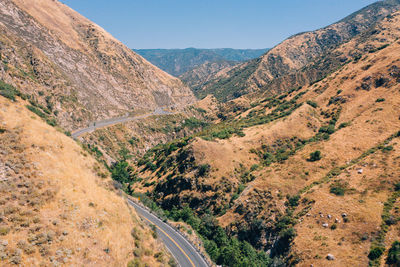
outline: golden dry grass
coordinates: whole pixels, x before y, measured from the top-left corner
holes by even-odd
[[[153,267],[164,264],[154,259],[154,254],[163,250],[162,246],[151,237],[151,232],[139,219],[135,212],[110,184],[110,180],[97,177],[95,168],[101,168],[98,163],[70,138],[44,123],[41,119],[26,109],[23,102],[13,103],[1,96],[0,101],[0,115],[1,127],[7,131],[3,134],[3,138],[8,132],[18,136],[19,143],[10,145],[16,145],[21,149],[25,160],[34,166],[34,172],[22,172],[30,181],[43,180],[46,188],[51,191],[53,197],[36,208],[38,213],[40,229],[38,233],[51,231],[55,233],[53,241],[42,245],[47,249],[47,253],[41,255],[39,246],[31,256],[23,253],[21,264],[28,266],[50,265],[50,259],[61,261],[65,259],[67,265],[92,266],[125,266],[129,260],[136,258],[141,262]],[[10,233],[0,238],[9,242],[7,248],[11,254],[16,248],[18,241],[27,239],[34,226],[28,229],[12,228]],[[132,237],[130,232],[136,228],[137,238]],[[22,211],[29,212],[29,206],[21,206]],[[70,256],[63,254],[65,250],[70,250]],[[8,259],[4,259],[1,264],[8,265]],[[11,154],[2,159],[7,161]],[[17,194],[17,201],[23,196]],[[165,256],[163,261],[167,261],[169,257]],[[135,258],[134,251],[139,255]]]

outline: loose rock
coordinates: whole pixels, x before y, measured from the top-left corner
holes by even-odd
[[[328,258],[326,259],[331,261],[336,259],[335,258],[332,254],[328,254],[326,258]]]

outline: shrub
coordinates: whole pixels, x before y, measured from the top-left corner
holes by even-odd
[[[345,123],[341,123],[338,128],[340,129],[350,126],[351,123],[349,122],[343,122]]]
[[[309,100],[307,102],[308,106],[309,105],[313,107],[313,108],[317,108],[318,106],[318,104],[316,102]]]
[[[380,246],[375,246],[377,247],[373,247],[370,251],[368,255],[368,258],[371,260],[375,260],[381,257],[385,250],[385,248]]]
[[[322,126],[319,130],[320,133],[324,133],[333,134],[335,132],[335,128],[334,124],[330,124],[327,126]]]
[[[380,98],[376,99],[376,101],[377,103],[382,102],[386,101],[385,100],[385,98]]]
[[[290,197],[288,199],[288,203],[290,207],[295,207],[299,205],[300,195],[294,195],[296,196]]]
[[[382,148],[383,153],[384,152],[388,152],[393,150],[393,146],[384,146],[386,147]]]
[[[330,188],[330,193],[340,196],[343,196],[345,193],[345,189],[340,187],[336,187],[334,186]]]
[[[46,117],[45,113],[43,113],[40,109],[36,107],[31,105],[27,105],[27,108],[31,111],[37,115],[42,118],[45,118]]]
[[[400,182],[398,183],[396,183],[395,186],[395,191],[400,191]]]
[[[135,258],[135,259],[128,262],[127,267],[137,267],[141,266],[141,263],[139,259],[137,258]]]
[[[343,196],[345,193],[347,189],[347,184],[342,182],[336,181],[338,182],[336,182],[330,186],[330,193],[334,194],[338,196]]]
[[[389,81],[385,78],[381,77],[379,79],[378,77],[375,81],[375,87],[377,88],[382,86],[384,85]]]
[[[8,84],[1,80],[0,81],[0,95],[1,95],[12,100],[13,101],[15,101],[15,96],[18,95],[19,95],[19,93],[12,85]]]
[[[119,182],[124,183],[130,182],[131,178],[131,174],[132,170],[128,163],[125,161],[118,161],[120,162],[116,162],[112,167],[111,175],[113,179]]]
[[[197,171],[198,176],[203,177],[208,174],[208,173],[210,170],[210,165],[208,164],[203,164],[199,166],[198,167],[198,173]]]
[[[399,266],[400,264],[400,243],[399,241],[395,241],[392,245],[390,249],[389,250],[387,259],[387,263],[391,265]]]
[[[7,235],[9,233],[10,229],[7,227],[0,227],[0,235]]]
[[[259,165],[257,164],[253,164],[250,169],[251,172],[257,170],[259,167]]]
[[[310,153],[310,157],[307,160],[311,162],[313,162],[321,160],[322,156],[321,157],[321,153],[318,149],[317,151]]]

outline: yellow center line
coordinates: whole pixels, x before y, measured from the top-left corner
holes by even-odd
[[[192,261],[189,257],[179,245],[164,231],[158,226],[145,217],[143,216],[142,218],[146,219],[149,222],[154,225],[170,239],[182,252],[187,258],[190,262],[193,267],[195,267],[194,263]]]

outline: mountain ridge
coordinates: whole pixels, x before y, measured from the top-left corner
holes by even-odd
[[[267,51],[269,49],[242,49],[222,48],[212,49],[190,48],[184,49],[133,49],[138,53],[155,65],[174,76],[177,77],[189,71],[206,63],[212,63],[220,61],[233,62],[239,62],[251,59],[259,56]]]
[[[399,9],[400,3],[398,0],[387,0],[374,3],[358,11],[335,23],[315,31],[297,34],[290,37],[270,50],[265,54],[259,58],[240,64],[224,75],[218,76],[218,72],[213,79],[211,79],[201,86],[197,87],[193,89],[198,96],[203,97],[208,94],[215,94],[219,100],[227,101],[248,93],[260,91],[269,91],[272,93],[278,93],[285,89],[280,88],[269,90],[269,85],[273,80],[298,71],[307,64],[316,59],[324,53],[368,29],[370,27],[390,13]],[[296,86],[300,86],[306,85],[303,83]],[[293,84],[292,88],[297,85]]]

